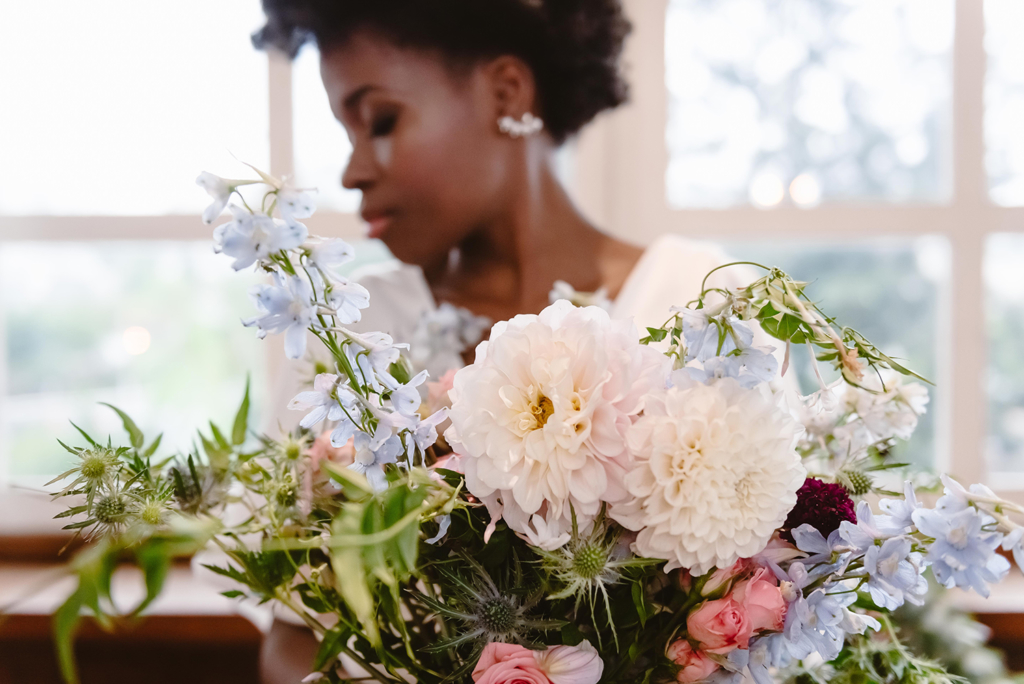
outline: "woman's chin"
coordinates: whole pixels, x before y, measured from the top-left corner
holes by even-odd
[[[443,247],[439,245],[431,244],[429,238],[421,234],[410,236],[402,235],[396,231],[389,231],[380,237],[393,256],[404,263],[418,266],[426,270],[430,270],[445,262],[452,247]]]

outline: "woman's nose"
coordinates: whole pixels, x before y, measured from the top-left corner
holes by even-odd
[[[378,170],[370,150],[370,145],[357,142],[354,147],[346,167],[342,174],[341,181],[343,187],[347,189],[365,190],[375,182],[377,178]]]

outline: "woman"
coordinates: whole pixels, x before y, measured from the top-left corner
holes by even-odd
[[[604,289],[613,300],[613,315],[634,315],[640,325],[660,325],[671,304],[684,304],[697,295],[702,276],[722,261],[716,252],[674,236],[664,237],[646,251],[601,232],[581,215],[556,177],[553,158],[558,148],[598,114],[624,102],[626,91],[619,60],[629,27],[618,0],[263,0],[268,24],[253,37],[257,47],[277,47],[293,56],[308,41],[320,49],[322,77],[333,111],[353,141],[352,157],[342,177],[343,186],[362,191],[361,214],[369,226],[369,236],[382,239],[404,266],[363,281],[374,296],[368,317],[407,311],[406,320],[380,319],[364,322],[404,340],[421,311],[443,300],[497,321],[543,309],[556,279],[582,292]],[[263,656],[267,682],[295,682],[305,675],[315,647],[308,636],[279,625],[270,633]],[[716,286],[730,286],[728,272],[720,272]]]

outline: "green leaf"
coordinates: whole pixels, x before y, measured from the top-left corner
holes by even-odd
[[[313,670],[317,672],[335,661],[351,635],[351,631],[342,627],[337,627],[328,631],[325,635],[315,656],[313,664]]]
[[[656,342],[664,340],[667,335],[667,331],[663,329],[659,328],[655,328],[647,327],[647,330],[651,339]]]
[[[97,522],[95,519],[91,519],[79,522],[66,525],[61,528],[63,530],[72,530],[81,529],[89,526]]]
[[[66,444],[59,439],[57,439],[58,443],[67,451],[77,456],[81,454],[82,450],[71,447]]]
[[[650,616],[647,609],[647,602],[644,593],[643,585],[639,582],[632,583],[632,597],[635,608],[642,627],[646,626],[646,621]]]
[[[69,421],[74,428],[86,439],[89,444],[93,447],[99,448],[101,444],[99,444],[81,428],[72,421]]]
[[[250,586],[250,580],[245,574],[233,567],[229,566],[225,568],[208,564],[203,564],[203,566],[210,571],[228,578],[246,586]]]
[[[206,438],[201,432],[198,432],[201,440],[204,451],[206,454],[210,464],[215,470],[222,471],[227,470],[229,464],[230,448],[226,451],[222,449],[215,443]]]
[[[135,553],[138,564],[144,575],[146,590],[146,595],[140,603],[130,614],[138,615],[158,597],[162,590],[170,567],[171,557],[165,544],[158,541],[145,544],[137,549]]]
[[[73,516],[85,512],[89,510],[89,505],[82,505],[80,506],[72,507],[54,516],[54,519],[64,518]]]
[[[585,635],[579,630],[578,626],[572,623],[566,623],[561,630],[562,644],[570,646],[577,646],[585,639]]]
[[[221,595],[231,599],[237,598],[245,596],[244,592],[237,590],[229,590],[221,592]]]
[[[223,433],[220,430],[212,421],[209,422],[213,436],[219,449],[230,454],[232,450],[231,444],[229,444]]]
[[[100,402],[100,404],[107,406],[116,412],[121,419],[125,430],[128,432],[132,446],[137,449],[141,449],[144,443],[144,436],[142,432],[131,418],[124,412],[118,408],[108,403]]]
[[[67,684],[79,684],[74,655],[74,639],[80,620],[80,614],[82,603],[80,592],[76,591],[70,595],[53,616],[54,640],[61,672],[63,678]]]
[[[161,432],[145,450],[142,454],[141,453],[142,458],[149,458],[155,453],[159,446],[161,442],[163,434]]]
[[[250,404],[250,381],[248,377],[247,378],[244,396],[241,404],[235,417],[232,429],[232,443],[235,445],[241,445],[245,440],[247,429]]]

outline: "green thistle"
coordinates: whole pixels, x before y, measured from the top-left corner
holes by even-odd
[[[447,604],[417,591],[413,595],[429,609],[441,617],[460,622],[464,628],[453,637],[441,640],[422,650],[433,653],[445,652],[466,644],[473,644],[473,650],[463,661],[463,666],[449,678],[456,679],[475,664],[485,645],[492,642],[515,643],[527,647],[538,647],[528,638],[531,633],[562,628],[563,622],[531,618],[528,614],[539,603],[542,593],[524,597],[519,589],[523,580],[518,559],[514,563],[513,590],[503,591],[480,564],[468,555],[460,554],[459,559],[470,567],[471,575],[468,579],[449,562],[436,566],[451,593]]]
[[[611,612],[608,588],[622,580],[622,572],[625,568],[646,566],[660,561],[636,558],[622,552],[618,543],[620,535],[618,531],[610,531],[601,513],[588,536],[580,537],[573,514],[573,535],[569,542],[562,547],[553,551],[534,549],[541,557],[542,566],[559,590],[548,596],[549,600],[557,600],[575,597],[577,612],[584,600],[589,607],[592,618],[596,624],[596,610],[599,598],[603,602],[609,627],[617,644],[618,640]]]
[[[118,478],[122,467],[120,457],[128,452],[127,448],[116,448],[97,446],[87,449],[69,447],[64,445],[65,449],[78,457],[79,461],[74,467],[50,481],[47,486],[68,477],[76,476],[57,496],[76,494],[86,494],[87,503],[91,504],[97,492],[105,482]]]
[[[844,469],[837,474],[837,479],[847,490],[852,496],[862,496],[873,490],[873,482],[871,478],[863,472],[858,470]]]

